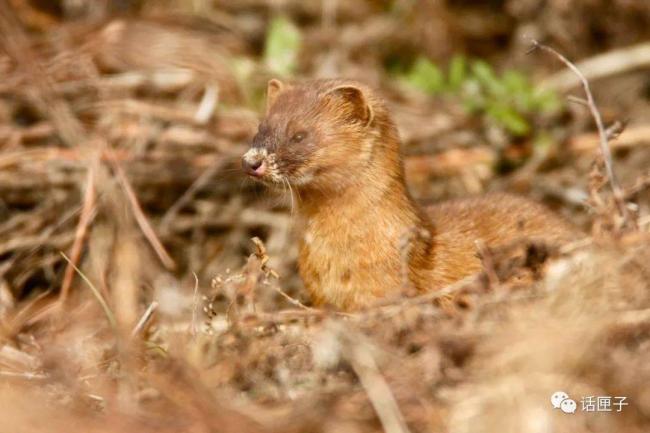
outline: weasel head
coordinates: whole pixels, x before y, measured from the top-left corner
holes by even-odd
[[[309,191],[334,192],[354,184],[372,162],[382,135],[383,126],[387,123],[387,113],[383,102],[366,86],[358,82],[346,80],[313,80],[300,83],[285,83],[272,78],[267,86],[267,109],[250,149],[242,158],[242,167],[248,175],[265,183],[280,186],[287,183],[300,190]]]

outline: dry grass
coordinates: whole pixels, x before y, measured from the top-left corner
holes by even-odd
[[[647,161],[648,128],[634,115],[646,112],[640,93],[622,114],[606,105],[604,118],[632,117],[633,144],[612,148],[625,198],[638,204],[629,211],[639,227],[623,231],[600,164],[593,162],[594,141],[585,107],[571,107],[556,139],[569,144],[574,153],[552,155],[541,164],[526,166],[508,177],[490,169],[502,157],[488,130],[450,101],[432,101],[401,87],[382,70],[392,51],[421,52],[440,59],[461,48],[498,59],[505,53],[491,53],[476,38],[493,44],[513,29],[508,20],[524,25],[531,2],[510,2],[473,31],[460,25],[486,13],[481,7],[452,7],[436,1],[419,12],[401,1],[399,18],[372,1],[339,2],[335,15],[319,1],[288,1],[281,8],[301,24],[306,46],[300,75],[315,76],[329,72],[362,78],[382,88],[394,109],[405,144],[409,182],[418,199],[430,200],[493,189],[518,189],[547,202],[591,232],[586,240],[557,251],[524,244],[482,253],[486,271],[439,292],[386,303],[354,315],[311,308],[294,269],[296,252],[288,203],[243,180],[236,165],[256,127],[261,90],[270,74],[258,60],[267,19],[274,9],[265,1],[228,2],[219,10],[204,2],[141,2],[126,18],[110,19],[91,2],[62,2],[83,19],[66,21],[23,0],[0,1],[0,262],[0,412],[5,430],[35,432],[375,432],[644,432],[650,430],[650,233]],[[550,407],[550,394],[561,389],[577,400],[586,396],[627,396],[622,412],[565,414]],[[530,25],[564,50],[566,36],[576,38],[570,49],[590,55],[594,44],[575,20],[571,36],[547,24],[563,7],[555,4]],[[647,39],[647,26],[635,27],[647,12],[620,1],[615,21],[591,23],[611,30],[611,44],[627,42],[623,29]],[[252,61],[252,70],[244,81],[232,59]],[[517,63],[524,50],[514,45],[507,57]],[[577,196],[590,198],[587,207],[576,206]],[[440,24],[435,31],[427,28],[427,16]],[[202,16],[184,19],[189,11]]]

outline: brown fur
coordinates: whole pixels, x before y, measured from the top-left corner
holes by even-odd
[[[266,170],[258,178],[270,184],[289,185],[295,193],[300,217],[301,242],[299,260],[299,271],[316,305],[329,304],[344,310],[357,309],[385,297],[399,294],[404,287],[403,276],[406,270],[411,285],[421,291],[437,289],[473,273],[481,268],[477,252],[477,240],[493,247],[524,237],[558,241],[571,238],[573,230],[565,221],[540,205],[523,198],[505,194],[499,194],[442,203],[426,209],[420,208],[410,196],[406,187],[398,133],[384,102],[370,89],[361,83],[343,80],[316,80],[293,84],[271,80],[269,84],[267,113],[253,142],[253,147],[244,157],[244,165],[263,160]]]

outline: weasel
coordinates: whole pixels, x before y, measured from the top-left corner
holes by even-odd
[[[404,288],[405,281],[419,291],[436,290],[480,270],[482,265],[476,251],[478,242],[493,247],[526,238],[557,242],[573,238],[574,229],[566,221],[540,204],[515,195],[497,194],[445,202],[426,208],[420,207],[411,196],[406,186],[398,132],[385,103],[374,90],[359,82],[339,79],[313,80],[287,84],[273,78],[268,84],[266,113],[248,151],[242,158],[242,169],[250,176],[267,184],[282,187],[289,186],[296,198],[300,233],[299,272],[315,305],[331,305],[342,310],[357,310],[388,296],[398,295]]]

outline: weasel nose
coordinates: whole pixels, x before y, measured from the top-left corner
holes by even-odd
[[[255,177],[259,177],[263,176],[266,170],[266,165],[263,158],[259,156],[253,157],[246,154],[242,159],[242,168],[247,174]]]

